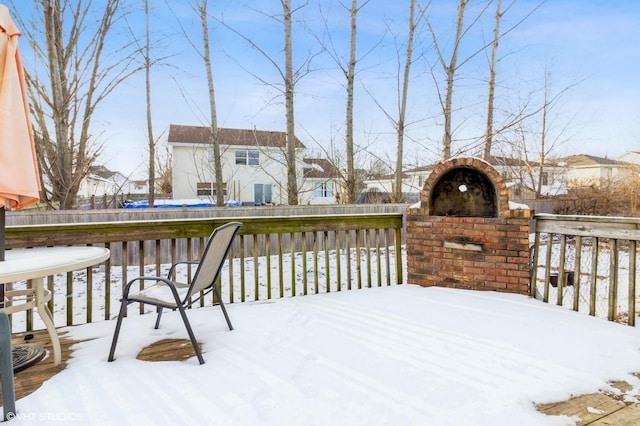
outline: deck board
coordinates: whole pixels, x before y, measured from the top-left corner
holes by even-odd
[[[595,421],[608,416],[626,407],[626,404],[621,401],[616,400],[605,394],[601,393],[592,394],[577,396],[566,401],[538,405],[538,410],[548,415],[557,415],[578,416],[581,420],[576,424],[582,426],[590,424]]]

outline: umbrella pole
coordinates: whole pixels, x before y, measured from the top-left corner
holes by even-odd
[[[0,206],[0,261],[5,261],[5,208]],[[5,289],[4,284],[0,284],[0,309],[4,307],[4,301]]]
[[[5,259],[5,208],[1,206],[0,211],[0,261],[4,261]]]

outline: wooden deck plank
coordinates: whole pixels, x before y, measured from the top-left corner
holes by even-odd
[[[586,425],[594,421],[618,411],[626,406],[623,402],[616,400],[605,394],[601,393],[595,393],[597,394],[580,395],[565,401],[538,405],[538,410],[548,415],[558,415],[577,416],[581,419],[578,425]]]
[[[15,334],[12,337],[12,345],[18,345],[24,343],[30,343],[39,344],[43,346],[47,352],[45,358],[36,364],[24,370],[14,374],[14,384],[16,400],[23,398],[40,388],[44,382],[62,370],[66,367],[66,362],[71,356],[71,345],[76,342],[67,338],[64,333],[60,333],[60,340],[62,352],[62,362],[57,366],[53,365],[52,345],[48,333],[44,330],[40,331]],[[28,340],[23,339],[25,336],[33,336]],[[3,401],[0,394],[0,402]]]
[[[165,339],[154,343],[141,350],[136,358],[145,361],[182,361],[195,356],[195,352],[189,339]],[[200,343],[200,351],[202,347]]]
[[[591,426],[629,426],[640,425],[640,404],[631,404],[609,415],[591,423],[587,423],[586,425]]]

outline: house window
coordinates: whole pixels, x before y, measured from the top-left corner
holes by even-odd
[[[213,184],[210,182],[198,182],[197,185],[197,196],[212,196],[213,194]]]
[[[272,203],[272,184],[254,184],[254,203],[257,205],[264,205]]]
[[[314,193],[314,198],[325,198],[334,197],[334,182],[323,182],[319,183],[315,186]]]
[[[542,172],[541,176],[542,180],[542,185],[549,185],[549,176],[548,172]]]
[[[236,165],[259,165],[259,150],[235,150],[235,160]]]
[[[198,182],[197,185],[197,196],[212,196],[210,197],[216,196],[216,190],[214,184],[210,182]],[[227,184],[223,182],[224,191],[224,195],[227,196]]]

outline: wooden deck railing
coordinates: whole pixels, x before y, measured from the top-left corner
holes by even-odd
[[[535,233],[531,251],[532,259],[531,295],[546,302],[551,302],[612,321],[624,322],[635,326],[637,289],[637,245],[640,238],[640,218],[550,215],[535,215]]]
[[[48,288],[54,294],[50,305],[57,326],[69,325],[108,319],[117,313],[123,283],[139,275],[164,275],[169,265],[177,261],[197,259],[205,239],[215,227],[231,220],[241,221],[243,225],[233,247],[220,282],[222,297],[226,303],[250,301],[384,285],[401,284],[403,280],[401,243],[403,214],[363,214],[359,215],[221,218],[113,222],[43,225],[11,226],[6,229],[6,245],[8,249],[40,246],[85,245],[105,246],[111,250],[111,258],[105,264],[85,270],[48,278]],[[39,319],[29,312],[14,315],[25,315],[25,318],[13,318],[14,332],[40,328]],[[14,289],[28,283],[12,283]],[[185,279],[192,271],[181,271]],[[149,311],[142,305],[138,313]]]

